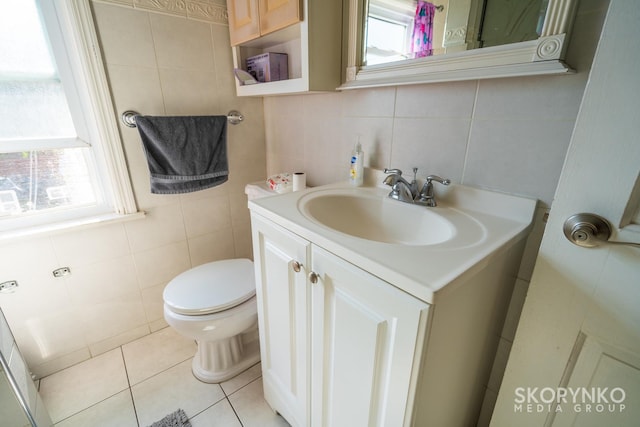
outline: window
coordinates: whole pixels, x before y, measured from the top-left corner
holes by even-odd
[[[5,13],[0,16],[0,155],[0,232],[93,218],[134,213],[136,209],[126,168],[95,35],[88,0],[73,2],[55,2],[51,0],[4,0]]]
[[[394,2],[386,0],[370,0],[366,23],[367,28],[365,34],[367,35],[365,57],[366,66],[402,60],[410,58],[411,38],[415,13],[415,5],[411,2]]]
[[[408,31],[409,25],[401,23],[393,22],[370,15],[367,20],[368,32],[366,55],[366,65],[372,65],[401,60],[409,58],[408,49],[409,45],[408,36]]]

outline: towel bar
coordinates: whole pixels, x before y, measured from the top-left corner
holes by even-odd
[[[135,116],[140,115],[136,111],[129,110],[122,113],[121,118],[122,122],[128,127],[135,128],[136,126]],[[236,125],[244,120],[244,116],[240,112],[235,110],[231,110],[227,115],[227,119],[230,124]]]

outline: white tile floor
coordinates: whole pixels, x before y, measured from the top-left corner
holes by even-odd
[[[191,362],[197,346],[193,341],[181,337],[169,327],[155,333],[44,378],[40,380],[40,393],[56,427],[145,427],[180,408],[185,411],[193,427],[249,427],[288,426],[285,420],[274,413],[263,399],[261,368],[259,363],[235,378],[220,384],[205,384],[194,378],[191,372]]]

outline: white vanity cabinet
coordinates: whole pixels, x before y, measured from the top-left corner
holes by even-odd
[[[330,185],[250,201],[265,398],[293,426],[329,427],[354,426],[416,427],[431,426],[465,427],[477,424],[509,305],[536,201],[453,184],[452,193],[441,193],[437,208],[413,206],[388,199],[388,188],[352,187],[347,182]],[[390,218],[400,218],[412,231],[422,219],[438,227],[420,231],[434,238],[449,226],[452,231],[446,240],[413,244],[378,241],[381,227],[396,236],[405,236],[381,220],[391,212]],[[347,216],[352,206],[366,206],[368,218],[380,218],[376,224],[358,228],[365,215]],[[349,228],[340,228],[349,217]],[[370,233],[362,238],[363,229]]]
[[[252,221],[265,398],[274,410],[280,413],[294,426],[317,426],[400,425],[411,418],[412,404],[427,321],[429,305],[260,216],[252,213]]]

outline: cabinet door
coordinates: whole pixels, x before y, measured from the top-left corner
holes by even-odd
[[[300,6],[300,0],[259,0],[260,22],[260,26],[261,34],[264,35],[301,21],[301,15],[302,9]]]
[[[305,271],[309,254],[309,242],[259,216],[252,214],[252,233],[256,279],[262,367],[265,398],[272,408],[279,413],[294,426],[308,426],[309,351],[308,336],[308,325],[309,295]]]
[[[317,282],[311,285],[312,299],[312,356],[311,425],[336,427],[345,426],[399,426],[408,423],[411,414],[415,383],[412,372],[417,373],[427,319],[428,305],[328,252],[312,246],[312,270],[317,276]]]
[[[231,47],[239,44],[260,37],[260,22],[258,14],[258,0],[228,0],[227,5]]]

